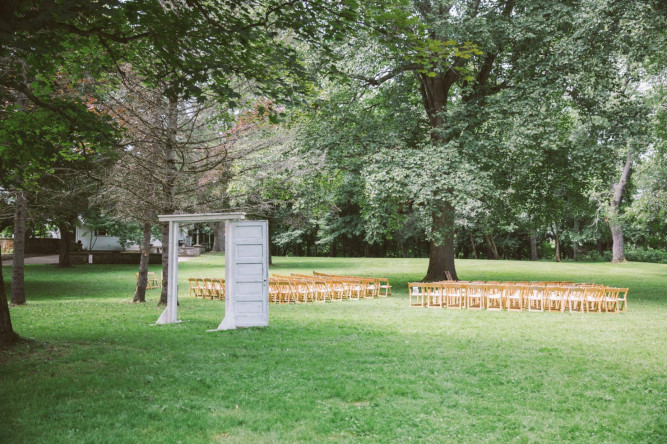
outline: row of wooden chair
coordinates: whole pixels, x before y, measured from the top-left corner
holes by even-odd
[[[409,303],[411,307],[437,307],[478,310],[485,309],[489,310],[530,311],[551,311],[562,312],[566,311],[619,313],[627,310],[627,288],[620,288],[591,284],[577,284],[570,282],[462,282],[443,281],[432,283],[409,283]]]
[[[190,297],[199,297],[203,298],[225,300],[225,279],[219,278],[189,278],[190,289],[189,294]]]
[[[376,294],[376,297],[387,297],[392,295],[392,287],[389,282],[389,278],[375,277],[364,277],[344,275],[340,275],[330,274],[314,271],[313,270],[313,275],[315,276],[327,278],[334,280],[339,279],[346,279],[357,280],[359,279],[370,282],[371,279],[374,282],[369,283]]]
[[[287,276],[274,274],[269,280],[269,301],[275,303],[284,303],[326,302],[348,300],[356,300],[367,298],[385,297],[391,295],[391,287],[387,279],[350,276],[340,276],[328,275],[314,272],[314,276],[299,274],[294,274]]]

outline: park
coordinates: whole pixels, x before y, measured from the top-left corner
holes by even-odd
[[[628,311],[620,314],[503,312],[408,308],[407,282],[420,278],[427,259],[275,258],[271,273],[311,273],[315,269],[346,275],[363,269],[368,275],[388,275],[395,294],[387,298],[317,304],[270,304],[270,327],[206,333],[221,321],[223,301],[188,297],[188,277],[221,276],[222,255],[209,254],[180,263],[180,316],[184,322],[168,325],[153,325],[162,310],[156,306],[160,289],[148,290],[147,304],[132,304],[135,267],[116,265],[86,265],[61,272],[51,265],[29,265],[27,288],[33,296],[30,304],[12,310],[13,324],[31,341],[0,355],[0,400],[10,415],[2,415],[0,432],[3,442],[131,442],[295,442],[348,441],[377,442],[407,440],[440,442],[487,441],[658,442],[665,436],[664,400],[667,336],[664,290],[667,286],[667,265],[639,263],[572,263],[465,260],[458,263],[463,279],[599,280],[608,284],[630,286]]]
[[[65,442],[667,442],[667,50],[667,10],[663,1],[573,0],[250,0],[18,0],[3,3],[0,12],[0,443]]]

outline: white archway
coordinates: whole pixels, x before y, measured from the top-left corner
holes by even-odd
[[[225,222],[225,316],[217,329],[211,331],[234,329],[238,327],[268,326],[268,222],[264,220],[255,221],[245,220],[245,212],[229,213],[181,214],[157,216],[160,221],[169,223],[168,276],[167,306],[156,324],[178,323],[177,316],[178,274],[178,244],[177,235],[180,223],[217,222]]]

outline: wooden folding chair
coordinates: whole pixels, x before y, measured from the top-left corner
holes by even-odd
[[[585,312],[586,305],[585,304],[586,297],[587,287],[572,286],[568,288],[568,309],[571,314],[572,311],[581,312]]]
[[[210,299],[214,299],[214,297],[213,282],[211,278],[202,278],[200,284],[201,285],[203,285],[203,293],[204,297],[208,297]]]
[[[510,311],[523,311],[523,306],[524,298],[526,290],[526,287],[522,285],[505,285],[504,288],[506,304],[506,308]]]
[[[621,289],[612,287],[603,287],[601,297],[601,310],[605,312],[619,313],[619,294]]]
[[[425,306],[425,297],[427,284],[421,283],[408,283],[409,295],[409,307],[421,307]]]
[[[308,302],[313,302],[315,297],[315,293],[312,285],[312,281],[308,280],[309,279],[292,278],[291,281],[292,286],[297,295],[297,302],[307,303]]]
[[[214,278],[216,279],[212,279],[213,285],[213,290],[215,295],[217,299],[224,301],[225,299],[225,280],[222,278]]]
[[[480,310],[484,308],[485,285],[476,284],[469,284],[462,288],[465,292],[466,307],[470,310]]]
[[[586,311],[590,313],[593,312],[601,313],[602,305],[602,301],[603,289],[599,287],[585,287],[587,291],[585,293],[585,305]]]
[[[269,288],[269,302],[274,303],[278,303],[280,298],[280,292],[279,281],[278,279],[274,277],[270,277],[268,282]]]
[[[628,288],[619,288],[618,302],[619,306],[619,312],[626,312],[627,310],[627,297],[629,290]]]
[[[558,286],[545,286],[545,310],[550,311],[564,312],[567,302],[567,288]]]
[[[337,278],[333,277],[322,276],[321,278],[326,284],[327,288],[327,292],[329,296],[329,300],[334,301],[342,301],[343,299],[347,299],[346,293],[347,289],[345,283]]]
[[[376,284],[378,288],[378,296],[381,297],[387,297],[392,295],[392,287],[389,282],[389,278],[376,278]]]
[[[425,305],[430,308],[442,308],[444,304],[444,289],[442,284],[435,283],[431,283],[424,286],[424,291]]]
[[[297,297],[296,293],[293,288],[290,280],[282,278],[283,279],[278,279],[279,295],[279,303],[283,304],[296,303],[297,301]]]
[[[344,279],[348,287],[348,291],[349,299],[360,300],[364,295],[366,291],[364,283],[353,277],[346,276],[342,279]]]
[[[485,300],[486,310],[493,310],[502,311],[504,304],[504,290],[502,285],[492,284],[486,284]]]
[[[314,294],[313,300],[317,302],[327,302],[327,300],[331,301],[331,297],[329,294],[329,289],[327,283],[324,279],[313,279],[311,283]]]
[[[147,289],[151,289],[160,287],[160,283],[159,283],[155,273],[150,271],[147,274]]]
[[[449,308],[460,309],[465,308],[466,301],[465,298],[465,293],[460,286],[452,281],[445,281],[447,282],[442,284],[445,293],[446,307]]]
[[[536,285],[528,287],[528,294],[527,298],[528,306],[528,311],[544,311],[545,306],[544,302],[545,296],[545,287],[540,285]]]
[[[148,290],[156,288],[159,286],[154,272],[147,272],[147,278],[146,289]],[[135,274],[137,282],[137,286],[138,288],[139,275],[140,273],[136,272]]]
[[[197,280],[194,278],[189,278],[188,280],[190,285],[189,292],[189,296],[192,297],[197,297],[200,295]]]

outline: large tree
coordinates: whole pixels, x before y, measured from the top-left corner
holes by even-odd
[[[363,37],[351,42],[357,52],[371,51],[382,61],[380,69],[341,67],[349,76],[377,89],[392,81],[392,87],[400,86],[419,96],[430,134],[430,146],[422,144],[403,153],[384,150],[382,170],[404,169],[411,164],[415,164],[414,174],[405,181],[418,193],[410,199],[430,221],[430,260],[425,280],[444,280],[446,270],[456,277],[454,262],[454,228],[458,217],[467,213],[469,197],[484,202],[503,190],[489,190],[490,178],[511,162],[494,162],[507,133],[496,131],[493,138],[483,131],[490,123],[504,121],[504,115],[514,113],[517,117],[531,109],[543,110],[569,96],[571,107],[590,101],[603,101],[605,96],[589,94],[600,86],[596,82],[605,77],[598,70],[614,71],[618,66],[609,66],[609,54],[623,46],[624,33],[613,35],[613,29],[638,29],[647,12],[660,10],[657,2],[648,2],[624,12],[622,2],[607,0],[574,0],[566,2],[507,0],[490,1],[468,0],[453,1],[402,0],[394,2],[367,2],[365,16],[370,28]],[[522,98],[522,108],[513,109],[512,95]],[[560,227],[552,220],[554,238],[559,236]],[[567,156],[556,160],[565,167]],[[557,193],[551,198],[560,201]]]

